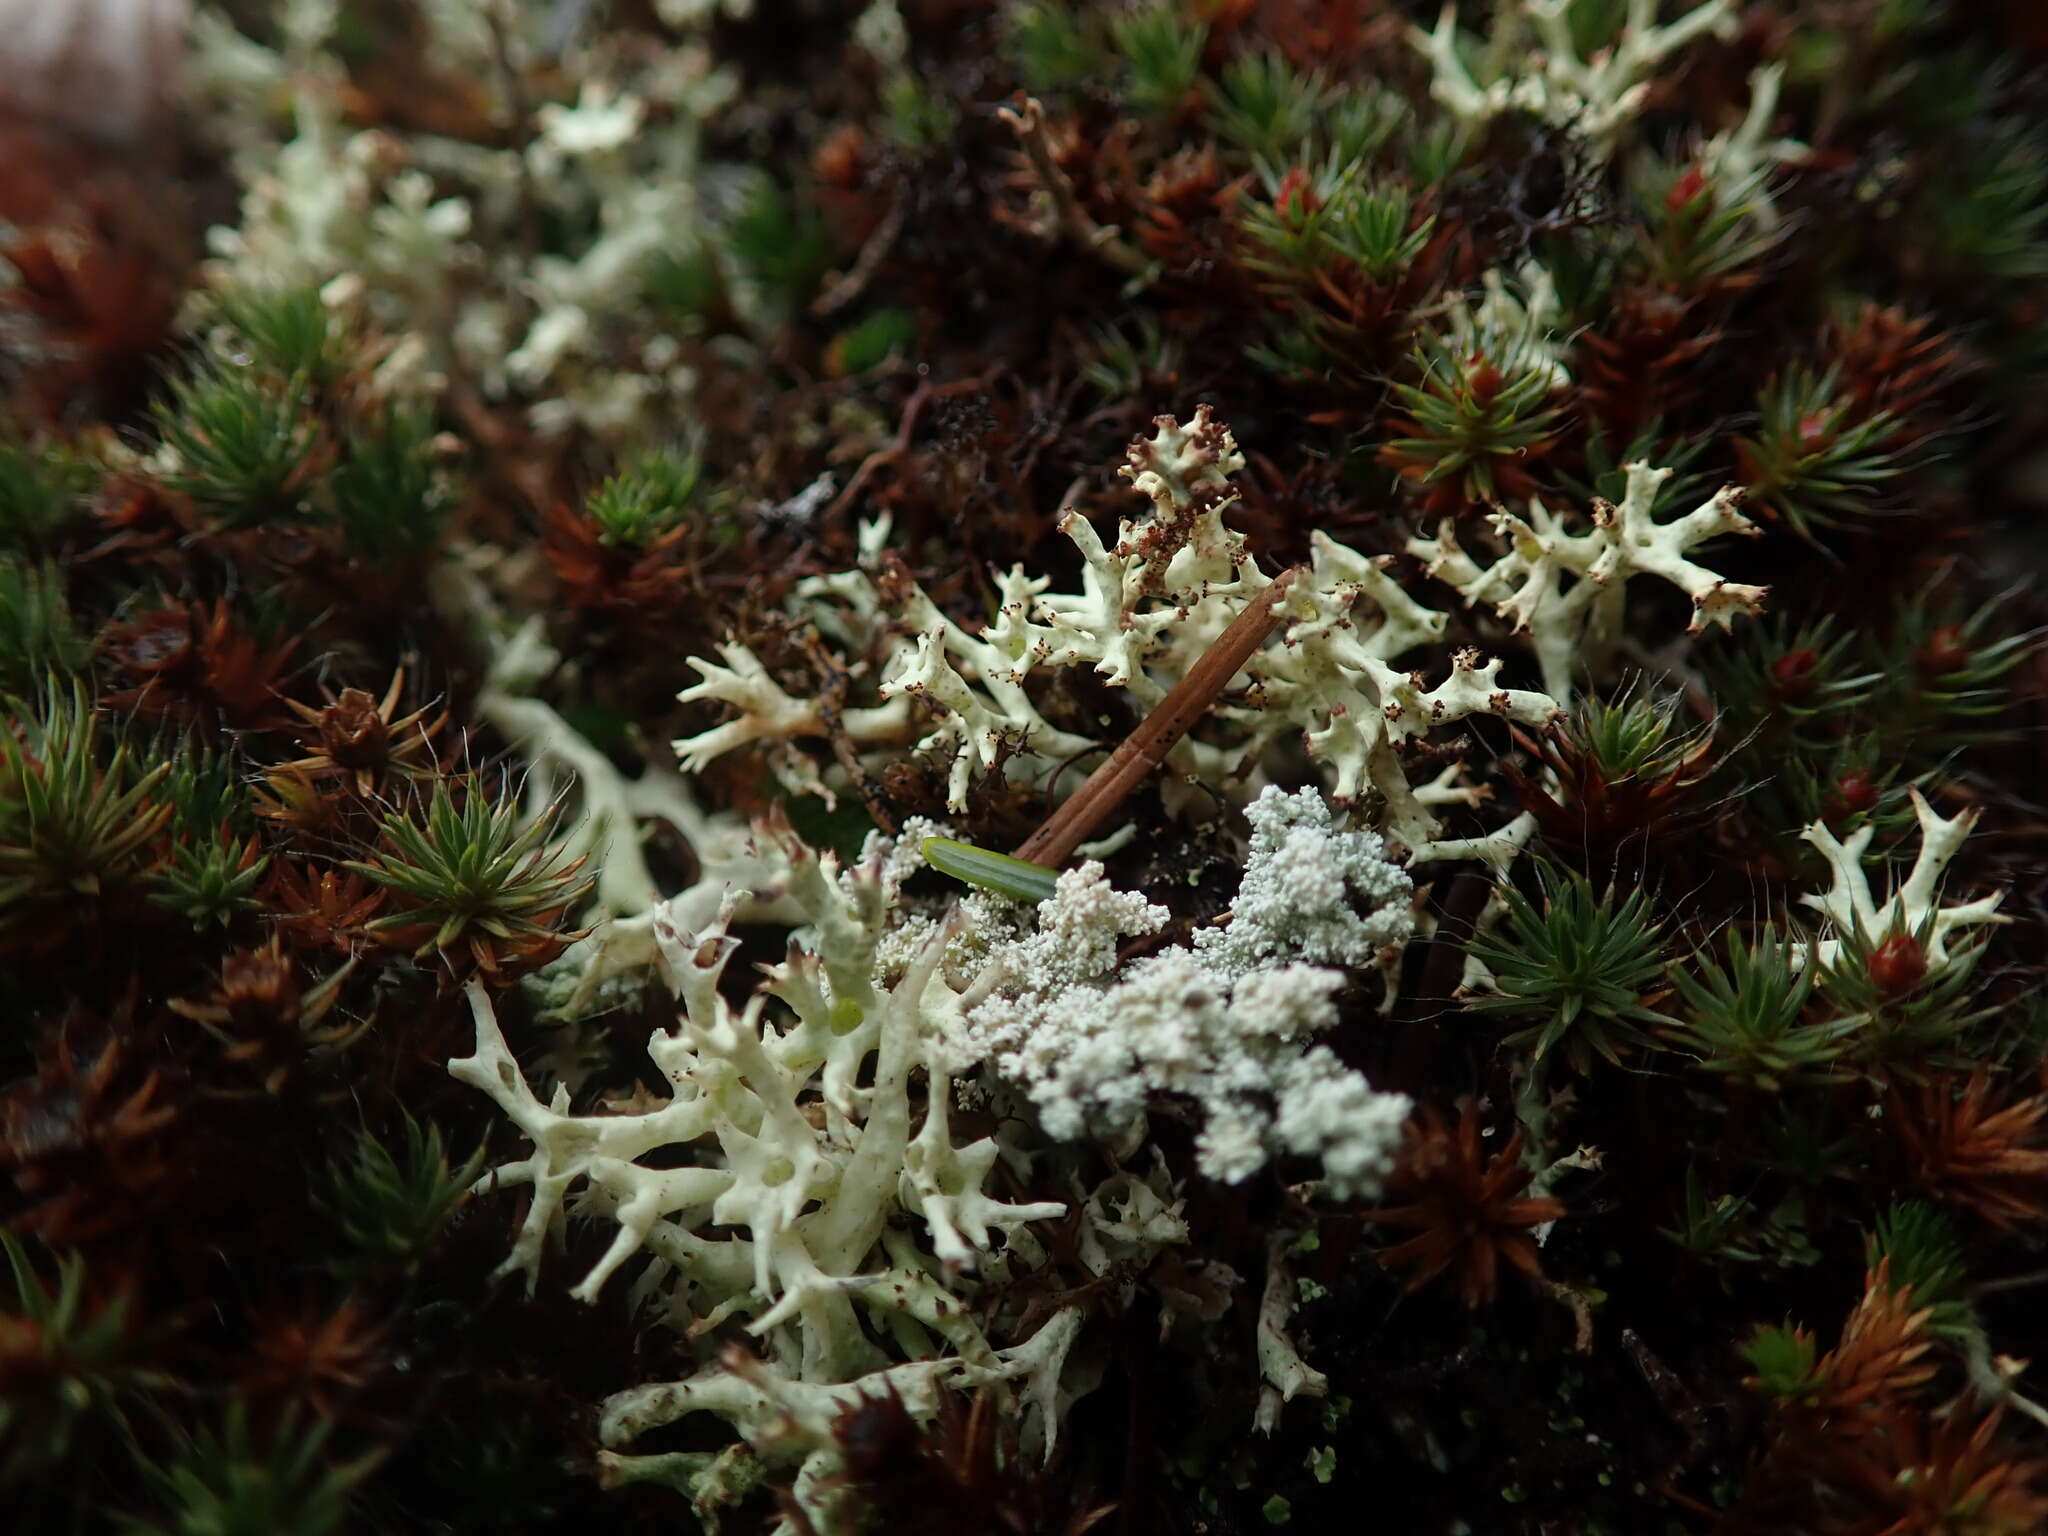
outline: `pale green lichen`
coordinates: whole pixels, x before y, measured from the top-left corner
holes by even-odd
[[[1123,521],[1112,546],[1072,511],[1059,524],[1083,560],[1079,592],[1060,592],[1018,567],[998,578],[997,614],[978,634],[943,614],[918,586],[892,580],[888,600],[878,579],[889,526],[880,520],[863,532],[861,568],[799,584],[791,607],[880,679],[877,703],[839,709],[835,726],[858,750],[931,752],[948,765],[949,803],[960,808],[975,777],[995,768],[1039,784],[1090,742],[1044,717],[1029,685],[1042,672],[1085,667],[1144,709],[1158,703],[1269,583],[1222,515],[1237,497],[1228,477],[1244,463],[1230,431],[1203,406],[1186,427],[1165,416],[1131,446],[1124,472],[1152,503],[1151,515]],[[1549,695],[1500,685],[1499,662],[1461,651],[1437,685],[1395,663],[1442,636],[1448,617],[1413,598],[1387,572],[1388,559],[1370,558],[1316,533],[1309,566],[1278,603],[1283,622],[1245,668],[1250,685],[1224,694],[1204,739],[1183,736],[1166,758],[1173,777],[1236,791],[1257,787],[1269,758],[1296,748],[1330,775],[1332,800],[1346,806],[1376,792],[1386,833],[1413,853],[1427,847],[1439,829],[1429,806],[1461,795],[1442,780],[1424,793],[1409,783],[1397,746],[1477,713],[1542,725],[1560,712]],[[761,745],[780,780],[794,792],[832,794],[835,771],[799,748],[829,732],[821,705],[786,693],[745,646],[727,641],[717,662],[691,658],[702,679],[681,698],[730,705],[735,718],[675,743],[686,769],[694,771],[740,746]]]
[[[437,2],[419,9],[421,66],[429,78],[463,82],[469,95],[448,110],[478,112],[477,135],[351,128],[345,114],[347,75],[335,52],[342,12],[332,0],[292,0],[282,8],[277,47],[261,45],[209,7],[194,20],[189,76],[198,119],[231,159],[245,191],[238,221],[209,232],[214,285],[231,288],[325,287],[331,301],[362,303],[376,327],[411,343],[422,387],[435,392],[460,379],[490,399],[523,402],[541,432],[586,431],[618,449],[664,441],[688,407],[695,381],[647,280],[653,264],[697,243],[719,258],[707,187],[718,179],[700,157],[701,125],[732,100],[737,79],[700,45],[625,50],[590,28],[558,34],[555,7]],[[581,235],[568,248],[538,249],[530,235],[539,222]],[[714,6],[670,5],[679,26],[707,23]]]

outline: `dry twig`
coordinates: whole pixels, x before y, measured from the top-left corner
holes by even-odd
[[[1062,806],[1016,851],[1014,857],[1057,868],[1094,834],[1137,785],[1157,769],[1176,742],[1204,716],[1218,696],[1278,623],[1280,601],[1299,572],[1299,566],[1284,572],[1256,596],[1168,694]]]

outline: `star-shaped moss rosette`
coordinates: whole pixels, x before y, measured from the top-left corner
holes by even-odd
[[[434,954],[455,971],[470,965],[492,977],[516,975],[556,959],[579,934],[564,929],[565,921],[589,892],[595,876],[583,873],[583,858],[566,859],[548,845],[556,810],[528,820],[514,800],[495,800],[474,777],[452,792],[446,782],[436,782],[421,818],[392,812],[383,819],[383,847],[372,861],[349,861],[344,867],[392,891],[395,909],[371,920],[364,930],[421,958]]]
[[[1502,1269],[1512,1270],[1538,1286],[1545,1284],[1535,1231],[1565,1216],[1566,1206],[1555,1197],[1525,1195],[1534,1173],[1520,1158],[1524,1136],[1519,1129],[1490,1154],[1482,1147],[1483,1117],[1470,1101],[1461,1104],[1455,1129],[1427,1105],[1406,1125],[1403,1149],[1386,1186],[1389,1203],[1366,1212],[1372,1224],[1414,1234],[1377,1254],[1380,1263],[1406,1272],[1405,1288],[1415,1292],[1445,1277],[1469,1311],[1488,1306],[1495,1301]]]

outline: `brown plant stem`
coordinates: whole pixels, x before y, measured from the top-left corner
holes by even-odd
[[[921,413],[931,401],[968,393],[986,387],[996,376],[999,369],[992,367],[982,373],[936,385],[928,380],[917,385],[904,406],[896,436],[891,443],[868,454],[847,484],[827,507],[823,518],[828,522],[836,520],[854,504],[874,474],[900,460],[907,454]]]
[[[1143,780],[1158,768],[1171,749],[1204,714],[1279,621],[1279,604],[1301,568],[1286,570],[1257,595],[1141,723],[1035,833],[1015,850],[1014,857],[1056,868],[1068,860]]]
[[[864,243],[850,267],[843,273],[831,278],[809,309],[815,317],[829,317],[849,305],[863,293],[894,248],[903,230],[910,199],[901,191],[873,232]]]
[[[1060,225],[1077,244],[1124,272],[1138,277],[1148,270],[1151,264],[1143,252],[1122,239],[1116,227],[1100,225],[1081,205],[1068,178],[1055,161],[1044,125],[1042,106],[1037,99],[1020,93],[1016,106],[999,108],[996,115],[1014,132],[1035,173],[1052,199]]]

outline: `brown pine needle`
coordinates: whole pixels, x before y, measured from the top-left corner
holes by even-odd
[[[1169,751],[1208,711],[1214,701],[1279,622],[1279,602],[1301,569],[1296,566],[1282,573],[1248,605],[1177,684],[1078,789],[1013,855],[1018,858],[1057,869],[1087,841],[1136,787],[1160,765]]]

